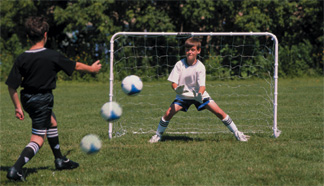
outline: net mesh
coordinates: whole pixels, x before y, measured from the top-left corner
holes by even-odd
[[[212,98],[225,112],[229,114],[240,130],[246,133],[271,133],[273,118],[273,100],[274,84],[273,80],[274,66],[274,42],[270,36],[199,36],[202,42],[201,52],[198,58],[206,66],[206,90]],[[119,35],[114,41],[114,62],[113,100],[118,102],[123,108],[123,115],[118,121],[113,123],[113,136],[120,136],[129,133],[143,134],[155,132],[161,118],[174,99],[176,94],[171,88],[171,83],[167,81],[168,76],[176,62],[185,57],[184,43],[191,35],[164,36],[126,35]],[[206,110],[198,112],[193,105],[187,112],[179,112],[171,121],[165,133],[221,133],[229,131],[216,116]],[[128,75],[137,75],[142,79],[144,84],[142,92],[136,96],[128,96],[121,91],[121,80]]]

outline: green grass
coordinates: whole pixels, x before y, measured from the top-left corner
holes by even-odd
[[[54,92],[55,98],[54,111],[58,119],[60,142],[63,154],[68,153],[69,158],[80,163],[80,167],[74,170],[56,171],[54,165],[54,158],[47,142],[43,146],[36,156],[24,167],[27,174],[27,182],[18,185],[324,185],[324,164],[323,160],[324,140],[324,105],[323,78],[294,79],[279,79],[278,116],[278,126],[282,133],[278,139],[271,138],[266,125],[263,132],[249,133],[251,137],[250,141],[246,143],[238,142],[229,132],[220,132],[196,135],[190,134],[166,134],[164,141],[154,145],[147,143],[152,133],[136,135],[129,133],[121,137],[109,140],[107,136],[108,124],[98,115],[101,105],[108,100],[108,84],[100,83],[59,82],[57,88]],[[24,121],[15,120],[13,106],[9,97],[5,84],[1,82],[1,90],[0,167],[0,185],[15,185],[19,183],[7,181],[6,172],[15,162],[24,147],[28,144],[31,133],[31,121],[27,115]],[[136,124],[135,119],[138,123],[151,124],[155,128],[160,117],[172,101],[173,97],[168,84],[167,93],[164,98],[157,97],[153,98],[166,100],[159,108],[153,109],[144,103],[147,90],[143,89],[143,94],[136,97],[126,97],[121,93],[116,91],[117,99],[124,108],[123,116],[118,123],[127,127],[127,123]],[[193,108],[187,113],[179,113],[169,125],[175,127],[180,119],[186,118],[188,122],[199,123],[202,117],[206,119],[202,122],[214,124],[207,126],[207,131],[214,126],[226,131],[224,126],[212,115],[206,111],[196,117],[197,112]],[[79,150],[79,143],[83,136],[90,133],[98,134],[104,143],[100,153],[93,155],[86,155]],[[234,112],[229,99],[226,103],[220,99],[219,104],[224,110],[229,111],[232,117],[237,117],[235,121],[241,130],[250,130],[240,119],[242,114]],[[155,96],[154,91],[159,92],[159,89],[152,89],[150,95]],[[230,82],[238,85],[243,82]],[[135,105],[127,104],[134,101]]]

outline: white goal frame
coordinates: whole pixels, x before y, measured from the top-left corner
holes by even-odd
[[[117,36],[122,35],[127,36],[127,35],[150,36],[175,36],[179,35],[198,36],[270,36],[274,41],[275,47],[274,56],[275,54],[274,63],[274,88],[273,93],[274,91],[273,108],[273,137],[278,138],[281,132],[278,128],[277,123],[278,91],[278,47],[279,43],[277,38],[274,34],[267,32],[118,32],[113,35],[110,40],[110,65],[109,88],[109,101],[113,101],[113,87],[114,75],[113,71],[114,59],[114,41]],[[113,123],[109,121],[109,127],[108,131],[109,139],[112,139],[113,127]]]

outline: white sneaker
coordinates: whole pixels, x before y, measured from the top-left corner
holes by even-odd
[[[156,135],[154,135],[154,137],[153,135],[149,141],[151,143],[156,143],[162,140],[160,139],[163,137]]]
[[[237,130],[234,134],[236,138],[238,141],[242,141],[245,142],[249,140],[250,136],[246,135],[242,132],[238,131]]]

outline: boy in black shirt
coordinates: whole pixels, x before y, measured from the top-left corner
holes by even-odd
[[[61,154],[58,135],[56,118],[52,110],[53,106],[53,97],[52,90],[56,88],[57,73],[62,70],[68,75],[71,76],[74,70],[94,73],[98,73],[101,68],[100,60],[94,62],[91,66],[78,62],[72,61],[55,51],[45,48],[49,26],[43,17],[29,17],[25,24],[27,35],[32,44],[31,48],[20,55],[16,60],[13,66],[6,82],[8,86],[9,93],[15,107],[15,114],[18,119],[23,120],[25,116],[22,107],[29,115],[32,120],[32,135],[29,143],[23,150],[15,164],[8,170],[7,178],[11,180],[26,180],[21,169],[38,151],[42,146],[46,136],[55,157],[55,166],[57,170],[78,168],[79,164],[68,159]],[[20,96],[21,102],[19,100],[17,89],[20,85],[23,89]]]

